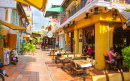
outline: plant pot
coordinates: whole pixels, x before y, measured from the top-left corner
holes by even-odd
[[[130,69],[129,67],[129,71],[130,73]]]

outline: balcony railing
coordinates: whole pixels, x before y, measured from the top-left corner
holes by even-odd
[[[101,1],[106,2],[117,3],[126,4],[130,4],[130,0],[84,0],[78,4],[73,6],[71,9],[71,10],[68,15],[63,18],[60,23],[61,24],[65,22],[68,18],[72,16],[77,12],[87,5],[93,2],[94,1],[99,2],[97,1],[101,2],[99,1],[103,2]]]
[[[60,21],[60,25],[65,22],[68,18],[68,15],[67,15]]]
[[[91,2],[91,0],[89,0],[89,2],[87,2],[88,0],[83,0],[82,2],[76,5],[71,8],[71,11],[69,12],[69,17],[73,16],[77,12],[82,9],[88,3],[90,3]],[[86,3],[87,2],[87,3]]]

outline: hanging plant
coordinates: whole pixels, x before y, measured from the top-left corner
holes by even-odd
[[[0,48],[4,47],[3,46],[3,42],[4,36],[2,34],[2,28],[3,30],[1,21],[0,19]]]

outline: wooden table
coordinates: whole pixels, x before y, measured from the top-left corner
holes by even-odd
[[[83,68],[84,75],[83,80],[85,81],[85,77],[87,72],[86,73],[87,70],[86,69],[92,66],[91,62],[89,62],[86,60],[71,60],[78,65],[82,68]]]

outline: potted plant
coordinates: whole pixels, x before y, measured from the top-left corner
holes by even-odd
[[[124,58],[125,65],[128,69],[129,67],[129,72],[130,70],[130,46],[127,47],[126,46],[123,50],[122,48],[122,54]]]

